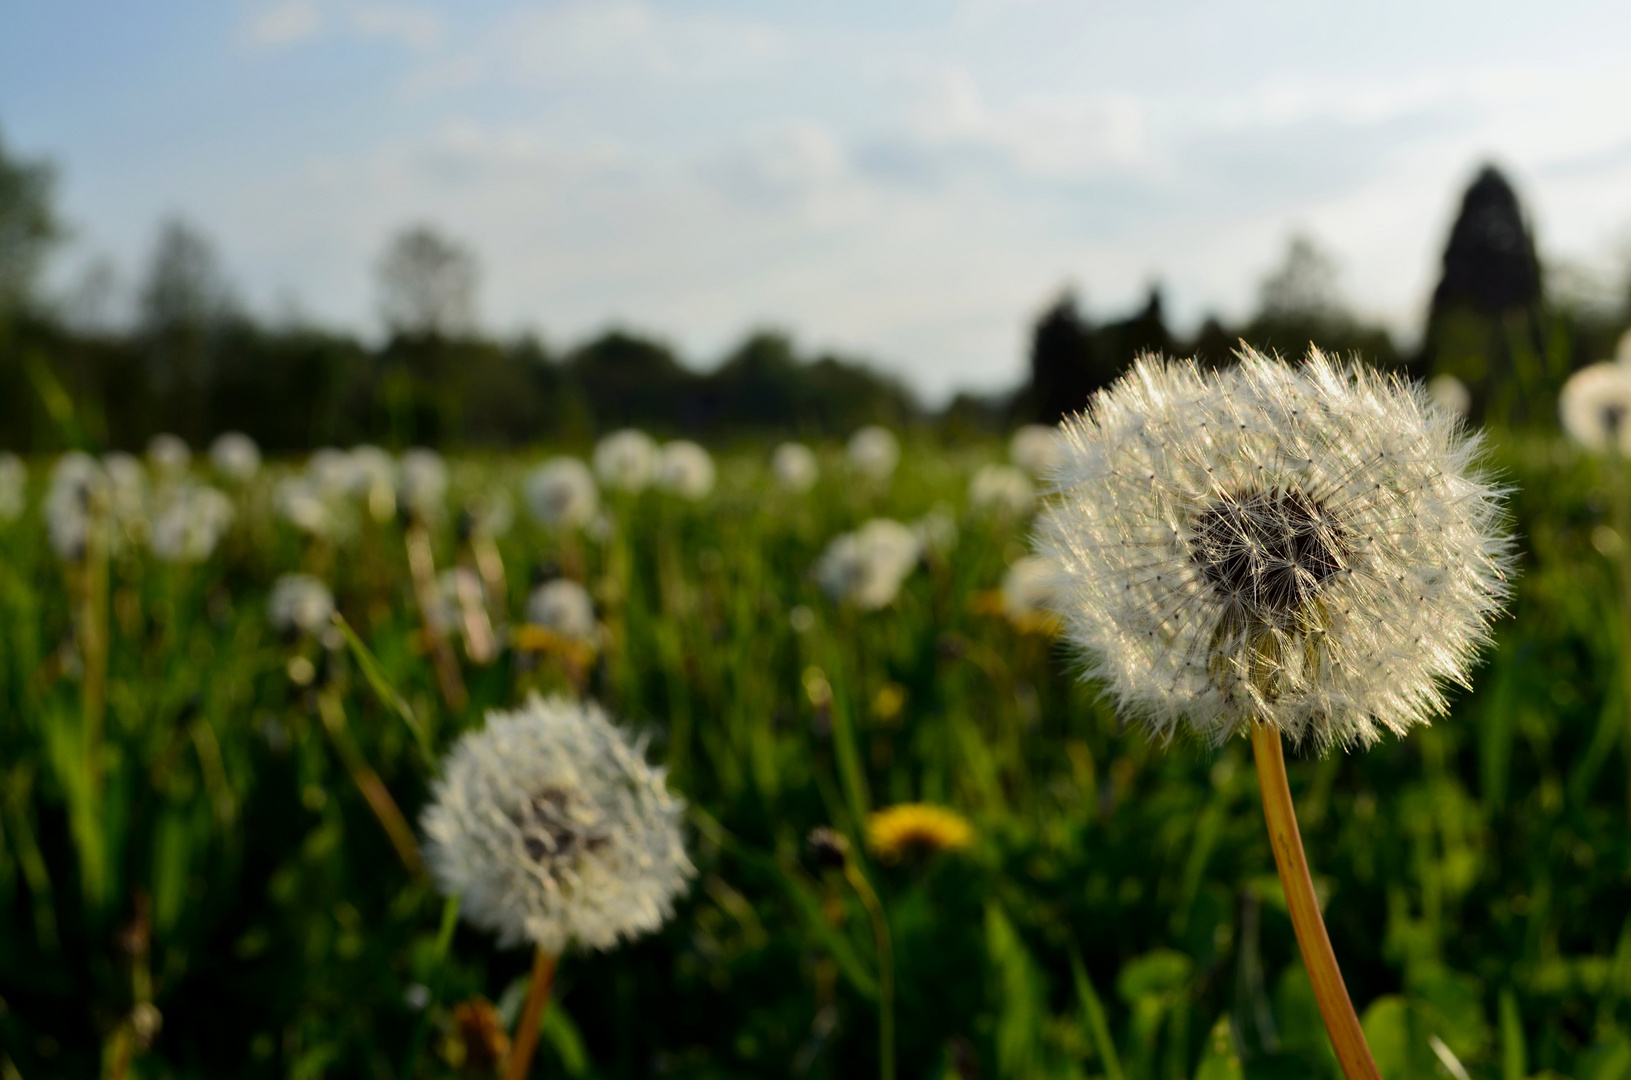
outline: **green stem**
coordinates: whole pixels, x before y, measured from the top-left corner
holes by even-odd
[[[431,969],[428,979],[429,996],[417,1022],[410,1043],[409,1051],[400,1074],[403,1080],[414,1080],[430,1031],[430,1016],[439,998],[443,979],[443,967],[455,928],[460,904],[460,896],[456,893],[447,897],[444,905],[440,925],[432,956]]]
[[[845,858],[844,875],[866,909],[873,926],[878,959],[880,1065],[880,1080],[894,1080],[895,1072],[894,1037],[894,978],[890,935],[885,912],[880,899],[855,864],[853,858]]]

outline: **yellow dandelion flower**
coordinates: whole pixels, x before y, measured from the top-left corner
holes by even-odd
[[[884,863],[894,863],[909,850],[937,851],[965,849],[973,843],[974,831],[967,819],[947,808],[924,803],[910,803],[893,806],[873,813],[868,817],[866,829],[868,848]]]

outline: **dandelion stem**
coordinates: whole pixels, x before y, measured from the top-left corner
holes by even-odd
[[[880,1048],[880,1080],[894,1080],[895,1072],[894,1041],[894,983],[891,940],[885,911],[879,898],[857,866],[853,858],[845,857],[844,875],[866,909],[873,927],[878,959],[879,1028]]]
[[[424,865],[413,832],[384,782],[368,763],[350,735],[342,703],[332,691],[326,690],[318,694],[318,708],[324,727],[358,790],[362,794],[409,873],[416,877],[424,871]]]
[[[1335,1054],[1347,1080],[1380,1080],[1380,1075],[1369,1050],[1343,980],[1319,908],[1297,824],[1286,773],[1280,734],[1275,727],[1253,722],[1252,738],[1267,827],[1299,947]]]
[[[529,992],[514,1035],[505,1075],[506,1080],[522,1080],[528,1073],[553,982],[556,968],[556,957],[539,948],[535,953]]]

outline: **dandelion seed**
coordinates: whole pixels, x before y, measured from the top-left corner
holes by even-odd
[[[866,845],[883,863],[895,863],[906,853],[960,850],[969,847],[974,839],[974,831],[967,819],[947,808],[925,803],[909,803],[894,806],[872,813],[866,821]]]
[[[258,474],[261,464],[261,454],[258,446],[252,438],[240,432],[227,432],[219,436],[212,442],[209,452],[213,466],[220,475],[239,484],[246,483]]]
[[[658,467],[659,451],[656,443],[646,433],[633,429],[622,429],[606,436],[597,443],[593,456],[594,472],[606,486],[631,493],[641,491],[652,482]]]
[[[280,632],[320,633],[329,627],[335,608],[333,596],[328,587],[312,575],[298,573],[281,575],[274,583],[268,598],[267,608],[268,620]]]
[[[1574,373],[1565,384],[1559,400],[1560,419],[1565,432],[1585,449],[1598,453],[1631,454],[1631,366],[1613,361],[1589,365]]]
[[[815,576],[823,591],[835,602],[848,602],[866,610],[878,610],[893,601],[906,577],[917,564],[921,554],[921,543],[910,528],[895,520],[872,519],[854,532],[840,535],[830,543],[816,564]]]
[[[656,477],[658,485],[665,490],[691,500],[701,500],[711,492],[715,483],[715,467],[712,458],[704,448],[692,441],[678,440],[662,446]]]
[[[975,510],[1008,518],[1018,518],[1029,514],[1034,504],[1035,496],[1031,481],[1025,472],[1015,466],[995,464],[988,464],[979,468],[972,476],[969,489],[970,504]]]
[[[786,442],[778,445],[772,456],[771,469],[776,481],[783,489],[795,493],[805,493],[813,487],[819,476],[819,467],[815,454],[805,445],[794,442]]]
[[[893,433],[881,426],[871,425],[856,431],[849,441],[847,451],[850,462],[861,473],[877,481],[887,480],[894,473],[900,458],[899,442]]]
[[[582,462],[570,457],[557,457],[542,464],[531,473],[526,481],[525,496],[529,510],[537,521],[548,527],[562,529],[582,527],[593,519],[599,507],[599,493],[589,469]]]
[[[597,626],[593,602],[587,590],[577,582],[567,578],[555,578],[540,585],[530,593],[525,608],[525,616],[528,623],[545,628],[566,639],[588,641],[594,638]]]
[[[1036,477],[1044,478],[1050,475],[1053,468],[1063,459],[1064,443],[1058,427],[1032,424],[1020,427],[1012,436],[1009,445],[1009,458],[1015,465]]]
[[[17,456],[8,452],[0,452],[0,523],[7,523],[17,520],[23,513],[26,506],[27,484],[27,470],[22,460]]]
[[[502,947],[529,941],[551,956],[571,947],[602,951],[657,929],[672,913],[674,902],[695,873],[679,833],[683,803],[667,791],[664,770],[647,764],[641,745],[632,742],[596,705],[534,695],[514,712],[489,712],[485,728],[462,735],[447,758],[422,821],[428,860],[441,890],[462,896],[461,912],[473,925],[496,934]]]
[[[1334,364],[1315,350],[1298,370],[1247,349],[1238,367],[1217,374],[1148,357],[1093,402],[1089,412],[1065,423],[1066,457],[1055,474],[1062,497],[1041,516],[1040,548],[1057,565],[1055,604],[1069,635],[1122,708],[1165,738],[1183,721],[1209,740],[1220,741],[1256,720],[1319,748],[1373,743],[1383,729],[1398,733],[1446,708],[1442,680],[1462,682],[1508,590],[1509,542],[1501,533],[1500,491],[1474,468],[1481,443],[1421,391],[1373,372]]]

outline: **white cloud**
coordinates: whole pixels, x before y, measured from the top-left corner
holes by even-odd
[[[427,50],[439,43],[445,31],[442,22],[433,12],[423,8],[382,4],[377,4],[355,8],[351,13],[351,24],[356,31],[364,36],[391,39],[411,48]]]
[[[285,0],[255,14],[250,20],[247,29],[248,40],[259,46],[275,48],[288,45],[315,35],[322,27],[322,17],[315,0]]]

